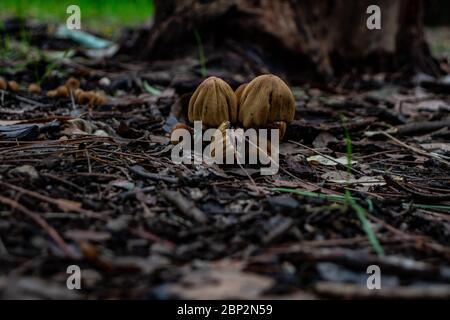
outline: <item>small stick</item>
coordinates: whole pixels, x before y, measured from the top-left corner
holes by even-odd
[[[429,121],[409,123],[404,125],[398,126],[397,127],[397,133],[400,134],[410,134],[420,132],[424,132],[437,130],[446,127],[450,127],[450,119],[443,119],[445,120],[433,121]]]
[[[392,287],[387,290],[368,290],[366,286],[362,286],[357,284],[328,282],[318,282],[315,286],[315,290],[318,294],[333,297],[344,297],[348,299],[356,298],[363,299],[375,298],[382,299],[450,299],[450,286],[446,285],[429,285],[425,287],[401,286]]]
[[[433,158],[449,166],[450,166],[450,162],[446,161],[436,154],[426,152],[414,147],[410,146],[407,144],[399,140],[388,133],[383,131],[379,132],[392,140],[399,145],[408,149],[420,155]]]
[[[72,205],[70,201],[60,198],[52,198],[41,194],[37,192],[31,191],[17,186],[4,182],[0,181],[0,185],[4,187],[12,189],[16,191],[27,195],[45,202],[47,202],[57,206],[64,211],[68,211],[68,210],[82,214],[83,214],[91,218],[94,218],[102,220],[107,220],[104,216],[95,212],[81,208],[76,205]]]
[[[387,175],[383,175],[383,177],[387,184],[397,188],[414,196],[421,199],[430,200],[441,201],[450,200],[450,194],[429,194],[418,191],[415,190],[410,187],[402,185]]]
[[[185,198],[181,193],[177,191],[163,190],[162,194],[166,199],[172,203],[182,212],[187,216],[192,218],[198,222],[203,223],[207,222],[207,216],[203,212],[195,206],[193,202]]]
[[[132,234],[142,238],[153,243],[154,242],[158,243],[163,243],[170,247],[172,249],[176,247],[176,245],[172,242],[168,240],[162,239],[158,236],[146,230],[145,230],[141,227],[137,228],[133,228],[129,230]]]
[[[174,177],[164,176],[146,171],[143,167],[136,165],[135,166],[129,167],[129,170],[134,173],[142,177],[147,178],[153,180],[159,181],[159,180],[167,182],[167,183],[176,184],[178,183],[178,178]]]
[[[40,216],[34,212],[31,211],[16,201],[2,196],[0,196],[0,202],[11,207],[12,209],[16,209],[18,210],[35,221],[38,225],[44,229],[60,248],[67,256],[73,259],[78,259],[70,250],[67,244],[64,240],[55,229],[51,226]]]

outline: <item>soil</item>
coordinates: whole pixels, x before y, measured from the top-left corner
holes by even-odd
[[[217,298],[261,299],[380,298],[450,298],[450,83],[447,78],[437,79],[420,74],[407,81],[395,75],[348,75],[325,84],[290,84],[296,98],[296,114],[280,147],[280,170],[276,175],[262,176],[257,166],[175,165],[171,160],[170,129],[176,122],[186,122],[187,106],[190,95],[202,80],[202,68],[197,56],[175,61],[139,61],[123,49],[112,57],[88,57],[86,50],[68,40],[57,39],[41,26],[32,26],[30,45],[46,53],[74,48],[74,53],[62,59],[46,74],[52,65],[42,56],[13,54],[0,59],[3,78],[19,82],[21,91],[0,90],[0,298],[124,299]],[[84,90],[103,91],[109,101],[103,106],[78,105],[72,97],[49,98],[45,93],[63,84],[70,76],[79,79]],[[235,88],[258,74],[258,67],[239,73],[214,68],[214,56],[208,56],[207,74],[219,76]],[[368,268],[371,264],[380,267],[383,290],[367,290]],[[74,265],[81,269],[81,290],[67,290],[68,267]],[[25,90],[41,74],[42,93],[30,94]],[[345,163],[350,154],[354,162],[349,169]],[[10,30],[13,39],[19,40],[19,35]]]

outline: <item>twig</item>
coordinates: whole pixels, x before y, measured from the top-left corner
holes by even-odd
[[[84,193],[85,191],[84,189],[73,183],[62,178],[49,173],[41,173],[42,176],[51,179],[55,180],[61,183],[65,184],[78,190],[79,191]]]
[[[74,259],[78,259],[70,250],[68,246],[64,240],[55,229],[46,222],[42,217],[35,213],[31,211],[22,205],[18,203],[18,202],[0,195],[0,202],[11,207],[12,209],[16,209],[32,219],[33,220],[46,231],[49,235],[66,255],[68,257]]]
[[[403,286],[397,287],[393,287],[383,290],[368,290],[367,287],[355,284],[344,283],[324,282],[320,282],[316,284],[315,289],[318,294],[335,297],[344,297],[348,299],[355,298],[365,299],[369,298],[388,299],[450,299],[450,285],[434,285],[409,287]]]
[[[441,201],[450,200],[450,194],[429,194],[414,190],[408,186],[402,185],[394,180],[390,176],[385,174],[383,177],[387,184],[394,187],[406,192],[416,197],[421,199],[430,200]]]
[[[9,254],[9,253],[0,236],[0,256],[8,256]]]
[[[137,228],[133,228],[129,230],[132,234],[140,237],[151,242],[156,242],[163,243],[170,247],[171,249],[175,248],[175,244],[172,242],[168,240],[162,239],[156,235],[146,230],[145,230],[141,227]]]
[[[435,121],[429,121],[410,123],[404,125],[398,126],[397,127],[397,133],[400,134],[410,134],[420,132],[424,132],[437,130],[446,127],[450,127],[450,119],[443,119],[445,120]]]
[[[448,166],[450,166],[450,162],[446,161],[436,154],[426,152],[414,147],[410,146],[407,144],[399,140],[388,133],[383,131],[378,131],[393,141],[397,144],[414,152],[420,155],[433,158],[447,165]]]
[[[195,207],[194,203],[185,198],[181,193],[177,191],[163,190],[162,194],[166,199],[172,203],[182,212],[187,216],[192,218],[198,222],[203,223],[207,222],[207,216],[199,208]]]
[[[129,167],[129,170],[134,173],[142,177],[157,181],[164,181],[168,183],[175,184],[177,184],[179,180],[178,178],[174,177],[163,176],[159,174],[150,173],[142,167],[137,165],[131,167]]]
[[[20,96],[19,95],[6,92],[7,91],[0,90],[2,93],[2,95],[6,93],[6,94],[11,96],[11,97],[15,98],[20,101],[33,105],[37,107],[49,107],[52,105],[48,104],[44,104],[27,98]]]
[[[91,163],[88,151],[86,149],[85,153],[86,159],[87,157],[88,173],[91,174],[92,172],[92,170]]]
[[[28,190],[11,184],[0,181],[0,185],[14,190],[25,194],[32,197],[52,204],[58,206],[62,210],[66,212],[69,211],[73,211],[81,214],[85,214],[88,217],[94,218],[102,220],[106,220],[107,219],[103,216],[94,212],[79,207],[74,203],[72,201],[60,198],[52,198],[33,191]]]
[[[450,281],[450,275],[447,274],[444,269],[437,267],[433,264],[402,257],[389,255],[383,256],[378,256],[364,252],[351,249],[346,249],[334,247],[330,248],[307,247],[300,243],[291,246],[287,248],[273,248],[270,252],[271,255],[281,255],[280,259],[285,259],[296,262],[300,261],[319,262],[326,261],[345,265],[354,268],[367,268],[368,265],[376,264],[383,270],[398,274],[422,277],[422,278],[446,281]],[[404,242],[414,238],[399,238]]]

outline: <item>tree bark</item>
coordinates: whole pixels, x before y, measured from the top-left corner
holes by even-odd
[[[246,53],[250,50],[265,61],[272,61],[277,65],[293,72],[299,72],[311,65],[317,73],[324,76],[330,76],[346,72],[352,69],[363,69],[374,72],[398,70],[407,66],[412,70],[435,74],[439,72],[437,65],[431,56],[424,38],[423,21],[423,0],[417,0],[241,0],[155,0],[156,14],[153,26],[145,44],[146,51],[152,58],[165,57],[179,57],[195,50],[198,45],[195,40],[195,33],[200,34],[202,44],[208,52],[220,53],[229,50],[232,44],[238,44]],[[369,16],[366,12],[368,5],[377,4],[381,9],[381,30],[369,30],[366,25],[366,21]]]

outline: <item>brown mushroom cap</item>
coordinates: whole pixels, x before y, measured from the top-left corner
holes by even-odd
[[[7,84],[6,80],[2,77],[0,75],[0,89],[5,90],[7,89]]]
[[[95,95],[94,104],[100,106],[107,104],[108,101],[106,96],[104,94],[100,93],[96,93]]]
[[[64,85],[62,85],[57,88],[56,87],[57,96],[60,97],[65,98],[69,97],[69,89]]]
[[[8,82],[8,87],[11,91],[16,92],[20,90],[20,85],[15,81],[13,80]]]
[[[244,88],[239,101],[239,112],[238,119],[245,128],[256,127],[264,127],[269,124],[279,121],[283,121],[287,123],[291,122],[294,118],[295,114],[295,99],[291,90],[280,78],[274,75],[263,75],[257,77],[248,84]]]
[[[47,97],[54,98],[58,96],[57,90],[56,89],[54,90],[49,90],[47,93]]]
[[[171,143],[175,145],[179,143],[179,141],[174,138],[173,137],[174,132],[179,129],[183,129],[187,130],[192,133],[193,131],[193,129],[187,125],[183,123],[178,123],[172,127],[171,134]]]
[[[75,100],[77,103],[82,105],[90,103],[91,100],[93,99],[92,94],[92,93],[84,91],[81,89],[76,89],[74,93],[75,99]]]
[[[79,88],[80,86],[80,81],[77,79],[73,77],[71,77],[66,81],[65,85],[68,89],[73,91]]]
[[[40,93],[41,91],[41,87],[36,83],[31,83],[28,87],[28,92],[31,93]]]
[[[198,121],[202,121],[204,126],[209,127],[217,127],[225,121],[235,122],[237,118],[237,100],[235,94],[230,86],[226,82],[219,78],[215,77],[210,77],[201,83],[195,91],[189,102],[189,106],[188,117],[190,122]]]
[[[90,107],[91,106],[95,105],[96,95],[97,94],[93,91],[85,91],[85,99],[89,100],[88,101],[87,103]]]

